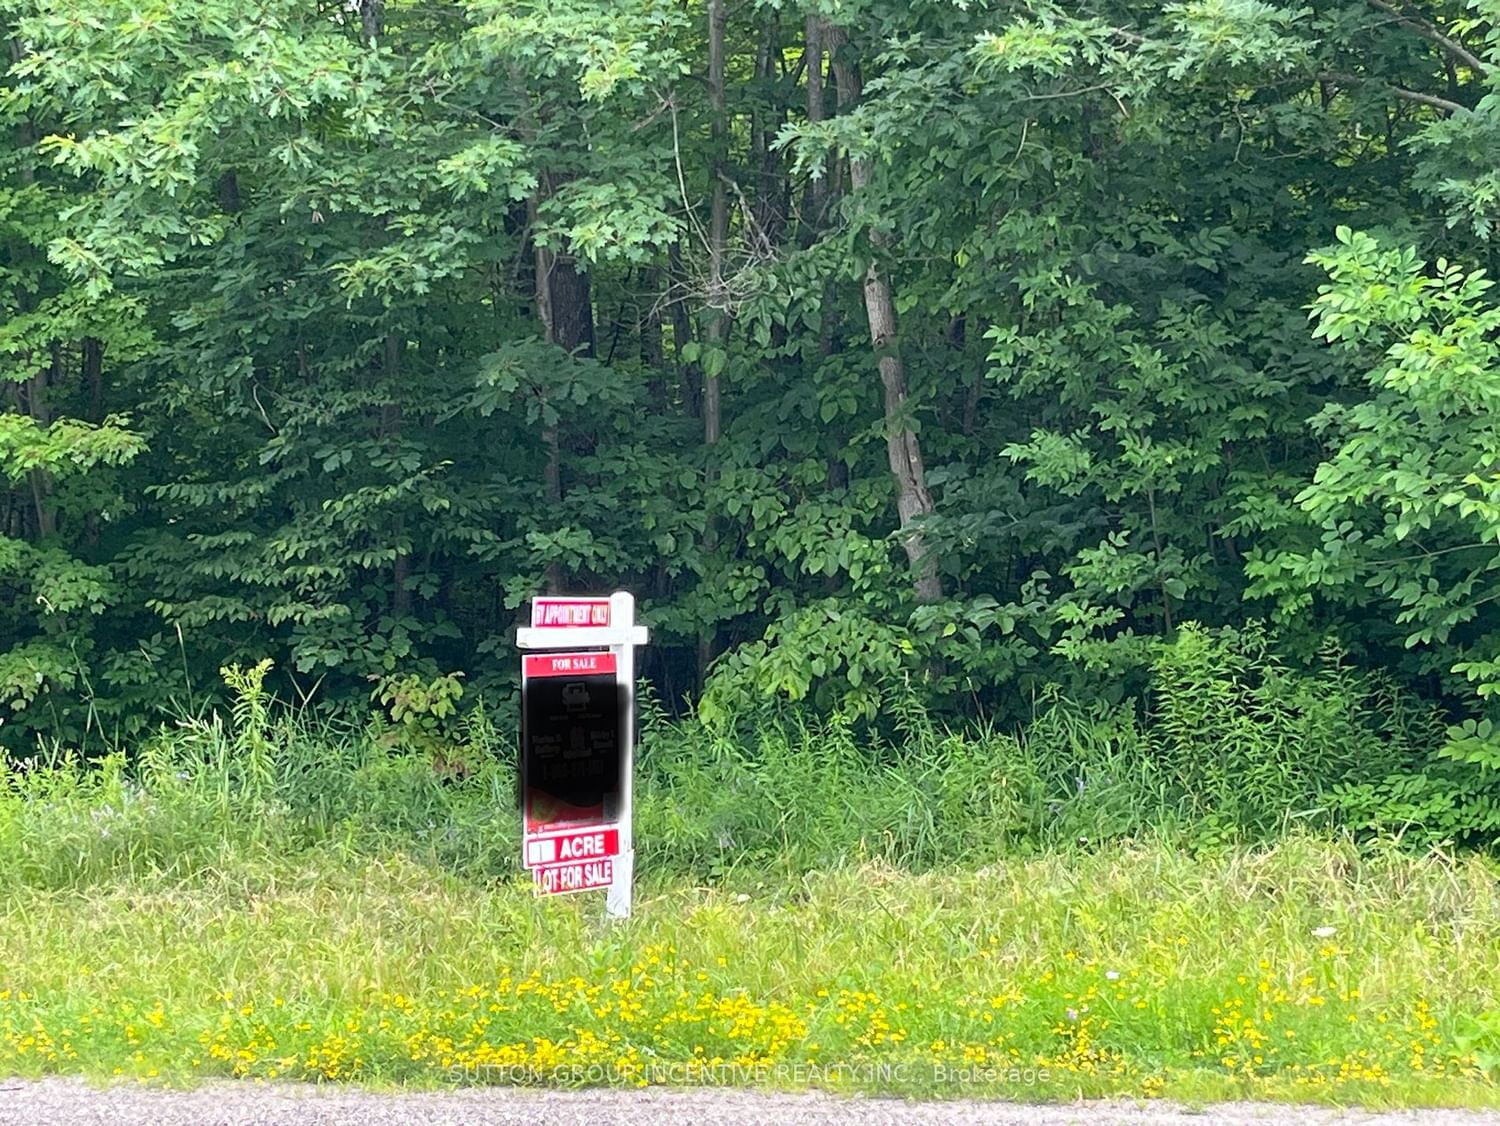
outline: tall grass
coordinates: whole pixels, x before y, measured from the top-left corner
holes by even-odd
[[[1286,670],[1251,639],[1185,634],[1139,706],[1108,708],[1049,698],[1021,731],[940,725],[909,695],[892,695],[879,725],[768,705],[728,727],[673,721],[646,707],[638,768],[639,915],[621,928],[600,929],[597,904],[535,902],[519,872],[514,739],[478,710],[443,726],[341,719],[279,706],[264,694],[262,668],[229,671],[236,704],[226,713],[182,717],[137,745],[88,764],[59,750],[0,770],[0,1073],[67,1070],[151,1078],[218,1074],[423,1082],[492,1081],[497,1060],[554,1083],[557,1065],[598,1064],[608,1081],[637,1082],[649,1064],[736,1060],[744,1066],[900,1062],[899,1090],[1040,1097],[1103,1093],[1286,1096],[1493,1103],[1500,1066],[1500,886],[1491,860],[1344,833],[1347,788],[1363,778],[1424,769],[1441,724],[1332,661],[1313,673]],[[1049,1086],[944,1087],[935,1078],[971,1066],[1047,1070]]]
[[[911,695],[892,695],[881,728],[769,705],[730,728],[670,720],[649,705],[643,718],[637,789],[637,840],[643,870],[714,878],[738,869],[797,873],[854,860],[878,860],[914,870],[1089,847],[1117,838],[1178,838],[1198,847],[1273,837],[1290,826],[1336,831],[1345,822],[1350,785],[1403,770],[1422,771],[1442,730],[1436,720],[1331,662],[1315,673],[1286,670],[1251,636],[1232,643],[1189,630],[1156,667],[1151,697],[1144,706],[1090,707],[1050,698],[1022,731],[938,725]],[[0,881],[43,887],[83,886],[124,875],[165,874],[183,878],[257,858],[330,848],[373,855],[396,851],[471,878],[501,877],[517,868],[515,741],[477,710],[444,733],[452,745],[442,752],[377,719],[356,722],[280,707],[264,695],[261,669],[231,670],[237,700],[229,713],[184,718],[132,749],[88,765],[59,752],[0,768]],[[1417,840],[1444,839],[1444,823],[1413,827],[1409,820],[1382,826]]]

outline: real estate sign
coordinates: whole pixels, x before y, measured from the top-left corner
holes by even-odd
[[[537,894],[557,894],[607,888],[607,913],[616,918],[630,914],[633,873],[631,810],[635,716],[634,701],[634,648],[647,641],[647,630],[634,624],[634,599],[626,592],[603,598],[538,598],[533,601],[531,627],[518,630],[518,646],[527,651],[522,658],[521,774],[524,833],[522,852],[524,866],[532,871]]]

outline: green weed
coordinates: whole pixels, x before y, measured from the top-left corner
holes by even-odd
[[[0,920],[0,1074],[69,1072],[187,1083],[204,1076],[354,1080],[378,1084],[755,1082],[1041,1099],[1113,1094],[1496,1104],[1492,1015],[1500,1006],[1500,873],[1491,862],[1293,837],[1274,846],[1197,856],[1159,844],[913,874],[871,862],[789,877],[739,870],[715,888],[645,870],[635,918],[606,928],[597,898],[539,902],[520,879],[476,883],[396,855],[358,857],[328,845],[298,858],[240,856],[226,870],[185,882],[169,873],[142,874],[82,891],[8,887]]]

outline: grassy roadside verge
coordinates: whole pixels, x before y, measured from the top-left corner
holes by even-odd
[[[1046,1099],[1111,1094],[1500,1106],[1500,869],[1482,858],[1421,857],[1294,837],[1271,847],[1195,857],[1170,846],[1137,846],[916,875],[873,865],[704,888],[684,879],[645,885],[637,919],[605,929],[595,897],[538,903],[521,883],[467,880],[392,854],[379,858],[327,848],[286,861],[229,862],[186,879],[140,876],[53,891],[14,883],[0,892],[0,1074],[68,1073],[177,1082],[218,1075],[416,1084],[717,1082],[869,1089],[910,1094]]]

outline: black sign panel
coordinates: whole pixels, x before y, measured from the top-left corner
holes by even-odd
[[[628,699],[613,674],[548,672],[523,678],[521,777],[527,826],[534,829],[556,822],[614,820],[619,814],[623,775],[623,736],[628,720]]]

